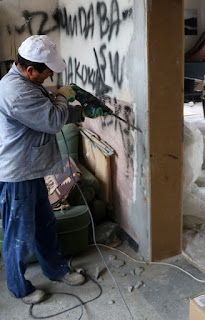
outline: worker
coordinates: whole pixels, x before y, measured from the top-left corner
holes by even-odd
[[[21,298],[24,303],[33,304],[38,303],[45,298],[45,291],[35,288],[31,282],[25,278],[25,272],[34,251],[37,257],[44,275],[50,279],[63,281],[71,285],[79,285],[84,283],[85,279],[83,275],[76,272],[70,272],[66,259],[62,256],[56,232],[56,220],[49,201],[47,189],[44,180],[45,176],[61,173],[63,169],[62,161],[55,134],[61,130],[65,124],[83,121],[85,116],[93,118],[103,114],[103,110],[89,110],[89,106],[85,107],[69,105],[68,100],[75,100],[75,92],[68,86],[62,87],[58,90],[54,100],[47,90],[42,85],[45,79],[53,76],[54,72],[61,73],[66,66],[63,60],[58,54],[56,46],[47,35],[33,35],[22,42],[18,50],[17,62],[13,64],[10,70],[0,81],[0,206],[2,214],[2,223],[4,235],[3,248],[3,253],[8,289],[15,298]]]

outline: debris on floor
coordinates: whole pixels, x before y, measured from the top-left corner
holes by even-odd
[[[114,255],[109,255],[109,261],[115,260],[117,257]]]
[[[144,268],[142,267],[136,267],[134,271],[134,274],[138,276],[144,271]]]
[[[128,286],[127,288],[128,292],[132,292],[134,288],[133,286]]]
[[[110,262],[112,265],[113,266],[117,268],[119,268],[125,265],[125,261],[118,259],[114,259],[116,260],[111,260]]]
[[[141,281],[137,282],[137,283],[134,287],[135,289],[139,289],[142,285],[143,287],[143,283],[144,282]]]
[[[106,271],[106,268],[102,267],[104,268],[102,268],[98,265],[97,264],[94,276],[95,279],[98,280],[101,278],[101,281],[103,279],[102,276]]]
[[[121,251],[125,252],[128,256],[123,255],[120,251],[115,254],[116,250],[101,248],[102,253],[109,266],[113,276],[118,284],[123,296],[133,315],[133,319],[160,320],[187,320],[189,315],[189,298],[198,294],[204,291],[204,284],[195,281],[179,270],[162,265],[152,265],[144,263],[142,268],[140,263],[134,261],[128,257],[138,259],[138,254],[124,242],[120,247]],[[88,303],[83,309],[83,320],[93,319],[104,320],[110,319],[114,320],[123,319],[129,319],[129,315],[125,306],[109,274],[106,270],[101,258],[96,248],[92,247],[87,251],[82,253],[72,259],[72,268],[82,268],[94,279],[102,286],[102,293],[94,303]],[[64,295],[55,295],[55,292],[63,293],[70,293],[76,295],[83,301],[87,301],[98,296],[100,291],[93,281],[87,281],[84,285],[76,287],[67,286],[63,283],[59,282],[52,282],[44,276],[38,263],[30,264],[26,272],[26,278],[32,282],[35,287],[42,289],[51,294],[49,299],[44,303],[35,306],[33,312],[34,316],[45,317],[64,310],[77,304],[75,297]],[[5,320],[29,320],[29,307],[18,300],[11,297],[6,287],[5,271],[3,267],[0,273],[0,296],[1,318]],[[180,255],[176,261],[176,257],[168,260],[169,262],[177,265],[190,272],[198,278],[205,279],[204,274],[197,269]],[[58,316],[58,320],[73,319],[78,319],[82,308],[78,307],[69,312],[63,313]],[[112,259],[112,262],[120,260],[125,262],[119,269],[112,266],[109,256],[113,256],[117,257]],[[0,259],[0,265],[4,262]]]

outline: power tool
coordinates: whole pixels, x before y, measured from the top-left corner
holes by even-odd
[[[70,84],[70,85],[75,92],[75,99],[83,106],[88,106],[88,105],[94,108],[98,108],[101,107],[104,113],[113,116],[119,120],[125,123],[133,129],[138,131],[141,132],[142,132],[140,129],[133,125],[129,123],[125,120],[120,117],[112,111],[109,107],[105,105],[105,103],[90,93],[81,88],[75,84],[73,83]]]

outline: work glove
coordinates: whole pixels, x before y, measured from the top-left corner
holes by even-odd
[[[88,106],[83,107],[83,111],[82,113],[84,117],[92,118],[93,119],[98,117],[103,116],[105,115],[102,108],[100,107],[96,108],[91,105],[86,105]]]
[[[74,90],[73,90],[71,86],[63,86],[65,87],[61,87],[57,92],[57,95],[60,94],[64,96],[67,100],[69,102],[73,102],[75,99],[76,94]]]

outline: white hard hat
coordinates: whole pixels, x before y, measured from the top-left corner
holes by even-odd
[[[28,38],[24,41],[22,43],[18,50],[20,56],[27,60],[34,62],[43,63],[49,68],[53,71],[59,73],[63,71],[65,69],[66,65],[62,58],[59,56],[55,45],[48,36],[44,35],[33,35]]]

